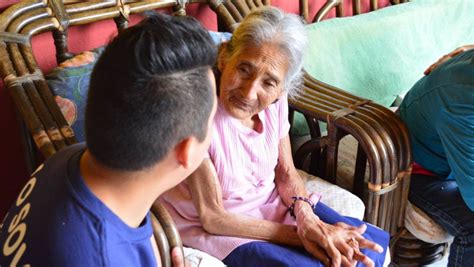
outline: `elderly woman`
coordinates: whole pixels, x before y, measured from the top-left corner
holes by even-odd
[[[175,220],[185,245],[197,248],[221,259],[230,266],[319,266],[351,266],[358,262],[370,266],[381,266],[384,261],[388,240],[388,234],[357,219],[344,217],[318,201],[319,197],[314,194],[309,197],[303,182],[293,164],[288,133],[289,129],[287,95],[294,93],[301,76],[302,56],[306,39],[302,22],[296,15],[285,14],[276,8],[264,8],[249,14],[235,32],[230,42],[221,45],[217,64],[218,106],[213,126],[214,130],[208,157],[187,181],[164,195],[162,199]]]

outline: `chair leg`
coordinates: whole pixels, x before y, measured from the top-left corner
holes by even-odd
[[[362,199],[364,199],[364,190],[366,186],[365,183],[365,175],[367,163],[367,157],[363,151],[363,147],[359,144],[358,144],[356,157],[356,161],[354,175],[353,190],[352,192],[356,195]]]
[[[393,242],[395,242],[391,248],[393,253],[392,262],[394,266],[421,266],[431,264],[440,260],[447,254],[448,247],[448,243],[433,244],[424,242],[424,241],[418,239],[414,236],[407,230],[403,229],[398,238]]]

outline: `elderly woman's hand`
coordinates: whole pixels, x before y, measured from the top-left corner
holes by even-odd
[[[183,254],[183,250],[179,247],[174,247],[171,252],[171,258],[173,267],[190,267],[190,265],[189,263],[185,258]]]
[[[373,261],[361,252],[359,248],[367,248],[379,252],[383,252],[383,248],[377,244],[365,239],[362,235],[366,229],[365,223],[358,227],[354,227],[343,223],[338,223],[333,226],[322,221],[315,215],[311,212],[300,213],[297,217],[297,232],[306,250],[321,261],[327,266],[354,266],[356,262],[361,262],[367,266],[374,266]]]
[[[424,72],[425,75],[427,75],[433,70],[448,60],[462,53],[463,52],[473,49],[474,49],[474,45],[464,45],[466,46],[462,46],[447,54],[438,59],[438,60],[427,68]]]

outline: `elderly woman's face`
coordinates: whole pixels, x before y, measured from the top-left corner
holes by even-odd
[[[265,44],[260,47],[248,47],[233,55],[229,59],[225,52],[220,53],[218,66],[221,73],[221,77],[219,91],[219,99],[229,114],[235,118],[242,120],[250,119],[256,114],[266,108],[282,95],[285,77],[288,69],[288,61],[286,55],[278,46],[270,44]]]

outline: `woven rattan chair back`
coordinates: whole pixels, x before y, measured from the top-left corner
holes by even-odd
[[[332,9],[336,9],[336,17],[343,17],[345,13],[344,0],[327,0],[323,6],[318,11],[314,17],[311,21],[313,22],[318,22],[326,18],[329,13]],[[361,0],[352,0],[352,15],[358,15],[362,13],[362,4]],[[379,7],[379,0],[369,0],[369,11],[376,11]],[[306,0],[300,2],[306,2],[301,6],[303,7],[302,14],[307,20],[308,16],[308,4]],[[408,2],[408,0],[390,0],[391,4],[393,5]]]

